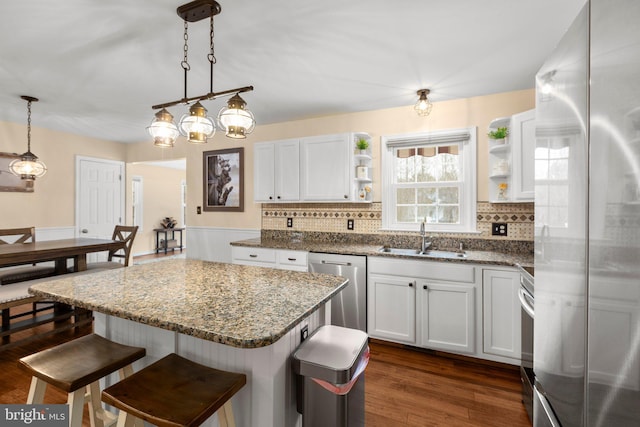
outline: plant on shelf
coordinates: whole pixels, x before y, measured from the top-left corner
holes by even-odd
[[[505,139],[508,135],[510,130],[506,127],[498,127],[497,129],[493,130],[492,130],[488,133],[488,137],[491,139],[495,139],[496,140],[501,139]]]
[[[369,147],[369,143],[366,139],[362,138],[359,138],[356,142],[356,148],[362,153],[364,153],[367,149]]]

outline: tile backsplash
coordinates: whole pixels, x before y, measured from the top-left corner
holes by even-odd
[[[323,204],[303,203],[281,204],[263,204],[261,227],[263,231],[298,231],[316,233],[333,233],[414,235],[410,232],[397,232],[381,231],[382,221],[382,206],[380,202],[368,204]],[[441,238],[470,239],[476,239],[502,241],[534,241],[534,203],[493,204],[486,202],[477,202],[477,229],[479,233],[429,233]],[[491,226],[492,222],[507,223],[508,227],[508,236],[491,236]],[[347,219],[353,219],[354,227],[353,231],[347,228]],[[292,220],[292,227],[287,226],[288,217]]]

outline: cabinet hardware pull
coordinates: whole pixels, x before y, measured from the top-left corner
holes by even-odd
[[[427,285],[423,285],[423,289],[426,290],[428,289],[428,286]]]
[[[348,195],[344,195],[344,198],[347,199],[348,199]]]
[[[280,199],[282,197],[278,196],[277,195],[277,199]]]
[[[287,258],[289,262],[290,261],[296,261],[296,258]]]
[[[413,287],[413,282],[410,282],[409,285],[409,287]]]
[[[255,254],[250,254],[249,256],[252,258],[257,258],[257,255]]]
[[[273,196],[269,196],[269,200],[272,200],[273,198]]]
[[[322,264],[332,265],[345,266],[350,266],[353,265],[349,262],[335,262],[322,260]]]

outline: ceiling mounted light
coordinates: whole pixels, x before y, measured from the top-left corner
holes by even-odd
[[[227,107],[223,107],[218,114],[218,120],[222,129],[226,131],[226,136],[237,139],[245,139],[247,134],[251,133],[255,127],[255,120],[253,114],[249,111],[245,109],[246,102],[237,94],[228,100]]]
[[[23,180],[32,181],[43,176],[47,171],[46,165],[35,156],[30,150],[31,134],[31,104],[38,101],[38,99],[30,96],[21,96],[22,99],[27,101],[28,108],[27,147],[27,152],[23,153],[20,158],[12,161],[9,166],[10,170],[14,175],[18,176]]]
[[[418,96],[419,94],[419,99],[414,106],[415,110],[419,116],[428,116],[432,109],[432,105],[427,96],[430,92],[430,89],[422,89],[417,91]]]
[[[154,146],[170,148],[173,147],[179,133],[177,127],[173,121],[173,117],[167,110],[163,108],[155,114],[155,118],[153,119],[151,124],[147,129],[150,135],[154,138]]]
[[[214,51],[214,34],[213,17],[221,12],[221,6],[214,0],[196,0],[177,8],[177,13],[184,21],[184,56],[181,63],[184,73],[184,97],[179,100],[153,106],[152,110],[160,109],[152,123],[147,129],[154,139],[154,145],[164,147],[172,147],[177,137],[177,131],[184,135],[190,143],[204,143],[215,134],[216,124],[212,117],[207,117],[207,111],[200,101],[210,100],[223,96],[235,94],[229,101],[227,107],[222,108],[219,115],[219,125],[225,130],[228,137],[235,138],[244,138],[253,131],[255,124],[254,115],[246,109],[246,102],[240,98],[239,93],[253,91],[253,86],[249,86],[217,92],[213,92],[213,66],[216,62]],[[208,17],[210,21],[210,50],[207,56],[210,66],[210,84],[209,93],[193,97],[187,97],[187,78],[190,67],[188,60],[188,22],[196,22]],[[166,108],[181,104],[189,104],[195,101],[187,114],[183,115],[178,126],[173,123],[173,118]]]

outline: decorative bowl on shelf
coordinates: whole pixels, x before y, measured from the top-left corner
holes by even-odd
[[[177,223],[177,221],[171,217],[166,217],[162,220],[161,225],[162,227],[166,229],[169,228],[174,228]]]

